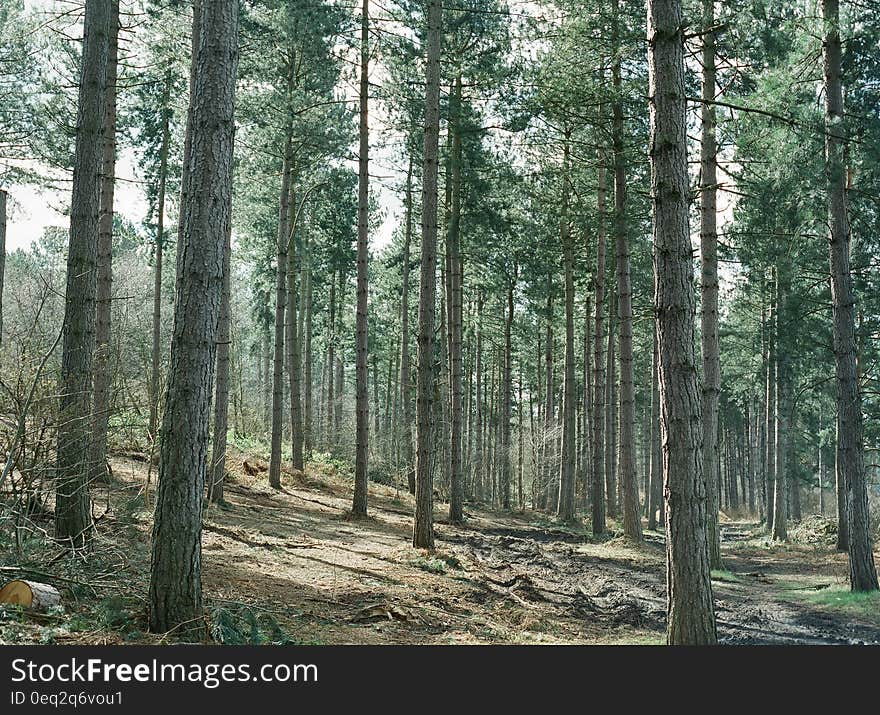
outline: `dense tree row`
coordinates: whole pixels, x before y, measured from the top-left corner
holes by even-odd
[[[9,0],[0,9],[0,149],[0,249],[17,187],[71,180],[69,239],[54,229],[9,255],[3,312],[5,479],[16,496],[45,501],[47,473],[54,484],[55,537],[75,548],[87,547],[93,528],[89,484],[108,479],[107,448],[143,449],[157,475],[149,604],[152,629],[198,632],[202,610],[200,533],[206,503],[223,505],[227,444],[264,449],[272,487],[322,454],[352,465],[352,513],[368,515],[370,479],[414,493],[413,547],[434,548],[435,501],[448,502],[449,529],[466,521],[469,504],[548,512],[569,525],[586,521],[594,537],[618,530],[635,543],[657,528],[666,530],[670,644],[716,641],[710,570],[721,566],[719,511],[754,515],[776,540],[787,540],[789,524],[812,510],[837,518],[839,549],[848,551],[853,590],[877,589],[870,508],[876,509],[878,427],[870,418],[877,398],[875,261],[880,189],[880,17],[859,3],[647,0],[584,4],[564,0],[524,5],[495,0],[295,3],[281,0],[86,0],[81,18],[36,14]],[[133,156],[147,211],[136,226],[119,214],[116,164]]]

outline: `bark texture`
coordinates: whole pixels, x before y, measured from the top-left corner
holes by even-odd
[[[851,235],[847,212],[846,173],[844,153],[847,136],[844,115],[841,75],[842,51],[840,31],[839,0],[822,0],[823,33],[823,73],[825,85],[825,164],[830,235],[829,261],[831,277],[834,349],[836,361],[837,403],[839,427],[836,457],[838,470],[845,488],[851,590],[856,591],[878,590],[878,582],[870,530],[864,457],[862,408],[858,380],[855,329],[855,300],[850,262]]]
[[[83,546],[89,539],[92,529],[88,483],[90,473],[91,439],[92,372],[95,341],[96,262],[104,120],[106,108],[105,93],[111,13],[111,0],[87,0],[85,7],[83,46],[78,101],[67,274],[62,345],[60,399],[57,458],[55,524],[56,538],[76,547]]]
[[[655,280],[655,307],[658,324],[660,401],[665,501],[667,505],[667,642],[672,645],[712,644],[717,641],[706,531],[706,488],[702,473],[700,407],[697,370],[694,355],[695,296],[692,287],[694,278],[688,221],[688,189],[686,118],[684,75],[684,32],[680,0],[648,0],[648,39],[651,183]]]
[[[367,506],[369,427],[368,378],[368,264],[368,241],[369,159],[368,96],[369,27],[368,0],[363,0],[361,23],[361,49],[359,107],[359,165],[358,198],[356,329],[356,449],[353,512],[354,516],[367,516]],[[378,411],[378,404],[374,404],[373,409]]]
[[[702,400],[703,430],[703,473],[706,479],[707,501],[707,532],[710,568],[721,569],[720,534],[718,515],[718,418],[720,387],[720,367],[718,321],[717,211],[717,155],[715,99],[716,86],[714,26],[715,22],[714,0],[702,0],[703,45],[702,52],[701,158],[700,191],[701,322],[701,338],[703,373]]]
[[[204,6],[195,63],[193,92],[191,97],[192,135],[186,191],[187,202],[182,206],[183,240],[179,247],[179,277],[172,335],[166,408],[163,416],[158,491],[154,521],[149,596],[149,624],[154,633],[175,630],[175,636],[201,636],[204,630],[201,579],[201,521],[206,472],[208,432],[216,351],[217,328],[221,299],[226,236],[230,230],[234,128],[234,92],[237,67],[239,10],[237,0],[216,0]]]
[[[619,0],[614,0],[613,7],[612,40],[614,55],[612,66],[612,138],[614,161],[614,231],[616,243],[617,304],[619,325],[618,346],[620,369],[619,402],[619,482],[622,493],[623,529],[627,538],[638,542],[642,541],[638,484],[636,472],[635,427],[635,393],[633,369],[633,322],[630,250],[626,219],[626,174],[620,49]]]
[[[284,367],[284,340],[285,314],[287,295],[286,279],[290,221],[290,188],[292,180],[292,142],[288,132],[285,143],[279,202],[279,215],[277,231],[275,305],[273,352],[271,431],[270,459],[268,476],[270,485],[276,489],[281,487],[281,473],[284,393],[283,383]]]
[[[597,243],[597,261],[594,281],[595,291],[595,336],[594,347],[593,414],[591,499],[592,503],[592,535],[602,535],[606,529],[605,494],[605,471],[606,467],[604,446],[605,434],[605,367],[604,344],[606,248],[605,216],[606,200],[606,182],[605,153],[600,146],[598,154],[597,201],[598,220]]]
[[[440,117],[440,66],[443,10],[441,0],[430,0],[427,13],[426,58],[426,107],[424,125],[422,208],[422,235],[418,321],[416,449],[416,499],[413,538],[413,547],[434,549],[433,508],[433,478],[431,468],[433,440],[433,410],[434,382],[433,359],[435,310],[438,218],[439,121]]]
[[[565,335],[563,377],[562,430],[561,460],[557,516],[562,522],[573,522],[575,518],[575,462],[576,458],[575,407],[576,392],[575,379],[574,294],[574,248],[569,217],[570,185],[569,181],[570,159],[570,131],[566,131],[563,148],[561,222],[560,229],[563,256],[565,301],[564,305]]]
[[[218,321],[213,431],[208,493],[210,502],[222,503],[224,499],[225,464],[227,440],[230,368],[230,344],[231,340],[230,321],[231,297],[231,222],[225,239],[222,287],[220,309]]]

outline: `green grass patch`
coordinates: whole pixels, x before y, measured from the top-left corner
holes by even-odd
[[[715,569],[711,570],[711,580],[729,583],[737,583],[741,582],[740,577],[730,571],[722,569]]]
[[[880,623],[880,592],[876,591],[870,592],[853,592],[843,585],[833,585],[823,589],[799,594],[799,597],[808,602],[826,609],[838,611],[867,619],[874,622]]]

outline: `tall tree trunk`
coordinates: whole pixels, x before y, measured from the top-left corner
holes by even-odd
[[[106,107],[105,94],[111,11],[111,0],[86,0],[83,45],[79,89],[65,302],[62,346],[60,400],[57,455],[55,524],[56,538],[76,547],[86,545],[92,530],[88,484],[91,440],[92,359],[95,347],[95,310],[97,242],[103,129]]]
[[[159,180],[157,202],[157,223],[154,262],[154,291],[153,296],[150,397],[148,432],[150,441],[150,463],[149,467],[151,472],[155,444],[157,440],[157,433],[160,391],[159,387],[161,358],[162,290],[163,261],[165,234],[164,227],[168,156],[170,140],[170,121],[171,109],[169,105],[172,79],[172,75],[169,70],[166,74],[162,105],[162,134],[160,154]]]
[[[561,221],[560,228],[563,253],[565,304],[564,310],[565,320],[565,333],[562,416],[562,437],[560,477],[557,515],[560,520],[567,523],[575,521],[575,462],[576,458],[575,431],[575,403],[576,397],[574,343],[574,248],[569,219],[570,186],[569,181],[570,151],[570,142],[571,130],[566,127],[563,148]]]
[[[440,66],[442,31],[442,0],[430,0],[428,4],[426,44],[426,107],[424,123],[422,210],[422,235],[418,321],[416,471],[416,499],[413,538],[413,547],[434,549],[433,508],[433,482],[430,462],[433,444],[432,424],[433,392],[433,337],[435,317],[437,244],[438,220],[437,215],[438,189],[440,94]]]
[[[303,251],[301,277],[301,291],[302,295],[300,316],[302,317],[302,329],[300,333],[302,348],[303,436],[303,445],[304,455],[311,455],[314,446],[313,419],[313,389],[312,368],[313,364],[312,349],[312,288],[311,251],[309,235],[307,231],[303,234]]]
[[[591,491],[592,471],[591,467],[592,447],[592,392],[591,387],[592,365],[592,295],[588,292],[585,299],[585,313],[582,360],[583,364],[582,380],[583,388],[582,420],[581,467],[583,476],[584,506],[590,509],[591,499]]]
[[[718,322],[717,218],[716,212],[717,172],[716,116],[714,104],[716,97],[715,42],[714,27],[715,23],[714,0],[702,0],[702,73],[700,207],[701,224],[700,237],[701,279],[701,338],[703,373],[702,393],[703,437],[703,473],[706,480],[707,502],[707,532],[710,568],[722,569],[716,478],[718,455],[718,409],[720,390],[720,368]]]
[[[301,200],[298,208],[294,200],[295,192],[291,184],[290,215],[290,229],[288,234],[286,279],[287,285],[285,342],[288,365],[289,399],[291,442],[291,465],[293,469],[302,471],[304,467],[302,406],[301,391],[301,346],[299,334],[298,297],[297,278],[300,272],[299,266],[300,256],[296,238],[300,213],[305,196]]]
[[[193,116],[194,108],[192,98],[195,90],[196,72],[196,59],[201,33],[203,18],[203,0],[192,0],[192,21],[190,54],[189,95],[182,156],[180,193],[178,205],[179,209],[177,232],[177,243],[178,249],[183,246],[184,228],[182,217],[183,212],[188,200],[187,192],[189,180],[188,176],[191,169],[191,159]],[[176,285],[180,278],[181,265],[180,260],[181,256],[179,249],[176,254],[175,283],[175,301],[177,297]]]
[[[507,286],[505,323],[504,332],[504,352],[501,365],[502,373],[500,384],[501,395],[500,404],[501,422],[499,434],[500,434],[499,492],[501,508],[505,510],[510,509],[511,473],[510,451],[511,443],[512,395],[513,388],[512,381],[512,329],[514,318],[514,294],[518,276],[518,266],[514,263],[511,281]]]
[[[672,645],[712,644],[717,641],[706,529],[706,497],[700,450],[701,436],[698,378],[694,355],[695,298],[692,290],[693,272],[688,214],[689,181],[688,176],[684,68],[683,25],[680,0],[648,0],[648,34],[651,183],[655,276],[655,299],[659,336],[659,370],[664,482],[667,514],[667,642]]]
[[[404,241],[402,260],[401,317],[400,380],[401,398],[403,405],[404,433],[402,442],[403,460],[406,471],[408,488],[411,494],[415,494],[415,473],[413,459],[412,412],[411,391],[411,377],[409,343],[409,312],[410,254],[413,216],[412,197],[412,157],[410,156],[408,165],[405,202],[406,206],[406,215]]]
[[[650,430],[650,457],[648,499],[649,504],[648,513],[648,530],[654,530],[663,525],[663,492],[660,441],[659,408],[660,408],[658,350],[657,331],[652,329],[653,337],[652,363]],[[660,519],[658,523],[658,511]]]
[[[524,446],[523,423],[523,392],[522,369],[521,365],[518,374],[518,399],[517,404],[518,426],[517,430],[518,444],[518,505],[520,512],[524,512],[525,507],[523,487],[524,475]]]
[[[605,406],[606,410],[605,473],[606,508],[608,516],[613,518],[617,516],[618,495],[617,472],[617,418],[616,401],[617,393],[615,347],[615,294],[613,288],[609,290],[608,335],[606,353],[606,369]]]
[[[606,206],[606,178],[605,153],[601,147],[598,152],[597,209],[598,217],[597,246],[597,261],[594,281],[595,289],[595,322],[593,402],[592,476],[592,532],[595,537],[606,532],[605,489],[605,476],[606,464],[604,447],[606,410],[605,409],[605,366],[604,343],[606,250],[605,216]]]
[[[231,221],[225,240],[222,287],[217,334],[215,390],[214,405],[214,420],[208,493],[209,501],[216,503],[224,503],[225,466],[227,445],[230,360],[230,339],[231,281]]]
[[[462,146],[461,125],[462,78],[459,72],[455,80],[450,110],[451,152],[451,206],[447,236],[447,251],[449,262],[449,282],[450,294],[447,298],[449,331],[451,432],[450,449],[450,490],[449,521],[454,524],[463,523],[462,423],[462,373],[461,276],[460,235]]]
[[[369,158],[368,95],[369,29],[368,0],[363,0],[361,20],[361,48],[359,106],[359,156],[358,201],[357,269],[356,326],[356,439],[355,478],[352,513],[356,516],[367,516],[369,428],[368,375],[368,263]],[[374,404],[373,409],[378,411],[378,404]]]
[[[334,429],[335,385],[334,369],[336,360],[335,354],[336,334],[336,298],[337,272],[334,271],[330,280],[329,313],[327,324],[326,353],[325,358],[326,362],[322,375],[322,380],[326,386],[324,408],[325,412],[324,419],[326,425],[324,429],[324,442],[327,449],[334,449],[336,441]]]
[[[543,480],[542,501],[543,507],[555,510],[556,505],[550,502],[553,496],[552,483],[554,452],[554,369],[553,354],[554,350],[553,329],[553,294],[552,273],[548,273],[546,315],[545,356],[545,378],[544,435],[543,439],[544,451]]]
[[[6,234],[7,212],[7,192],[0,188],[0,343],[2,343],[3,317],[3,292],[5,272],[6,250]]]
[[[268,477],[270,485],[277,489],[281,487],[281,473],[284,391],[283,385],[284,365],[284,346],[285,312],[287,296],[286,277],[290,227],[290,190],[292,179],[292,167],[293,147],[288,128],[284,146],[279,203],[279,215],[277,231],[276,262],[275,305],[273,353],[271,435],[270,458]]]
[[[774,495],[776,475],[776,413],[775,409],[776,401],[776,317],[777,307],[775,303],[775,289],[771,286],[767,325],[767,366],[766,389],[765,422],[765,463],[766,525],[768,533],[772,530],[774,507]],[[775,285],[775,275],[771,270],[771,285]]]
[[[482,501],[484,494],[483,488],[484,462],[484,443],[485,431],[483,427],[483,402],[482,321],[483,297],[481,289],[477,288],[475,326],[475,367],[476,439],[472,469],[473,469],[474,493],[476,501]]]
[[[168,389],[163,420],[158,493],[154,521],[149,596],[149,625],[155,633],[175,629],[175,634],[201,636],[204,628],[201,586],[201,516],[206,473],[208,428],[224,265],[224,248],[231,220],[234,94],[238,55],[238,1],[216,0],[205,5],[196,58],[194,90],[192,97],[192,144],[186,203],[181,207],[184,227],[179,259],[180,273],[173,325]]]
[[[333,428],[336,441],[342,437],[342,428],[344,401],[343,397],[345,377],[344,362],[344,351],[342,345],[336,350],[335,377],[335,395],[333,411]],[[337,312],[337,326],[335,330],[335,335],[340,336],[344,334],[345,301],[347,284],[347,276],[345,270],[339,270],[339,283],[337,291],[339,305]]]
[[[846,173],[844,153],[847,134],[843,104],[839,0],[822,0],[823,31],[823,74],[825,86],[825,165],[830,233],[830,249],[829,254],[832,295],[834,350],[836,359],[837,408],[839,419],[839,431],[836,454],[837,468],[846,491],[846,507],[851,590],[856,591],[878,590],[878,579],[874,561],[869,519],[863,437],[863,420],[858,378],[854,320],[855,301],[850,263],[851,234],[847,212]]]
[[[626,170],[624,148],[624,126],[622,100],[619,11],[620,0],[613,1],[612,41],[613,50],[612,77],[613,99],[612,106],[612,138],[614,161],[614,228],[617,252],[617,301],[619,324],[618,338],[620,367],[619,408],[619,478],[622,492],[623,528],[626,537],[637,542],[642,542],[639,500],[639,491],[636,470],[635,429],[635,392],[633,370],[633,325],[630,251],[626,221]]]
[[[106,72],[105,105],[103,139],[102,168],[100,182],[98,233],[96,263],[96,299],[93,401],[92,454],[90,458],[91,480],[106,480],[109,476],[107,460],[107,448],[111,393],[112,374],[110,356],[112,285],[112,255],[116,153],[117,81],[119,26],[119,0],[111,0],[111,11]]]

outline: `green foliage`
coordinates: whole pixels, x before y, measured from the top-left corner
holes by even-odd
[[[292,645],[297,644],[284,631],[272,615],[264,611],[256,611],[248,606],[231,604],[224,606],[216,606],[211,613],[210,633],[213,640],[224,645]]]

